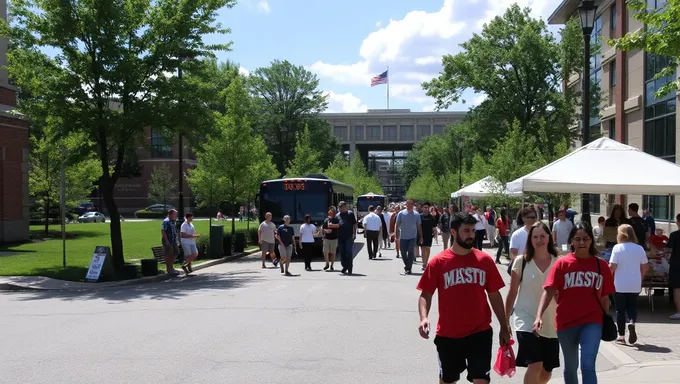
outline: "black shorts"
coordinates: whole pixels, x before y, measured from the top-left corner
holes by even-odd
[[[424,239],[423,237],[423,242],[418,246],[425,247],[431,247],[433,242],[433,238],[429,238],[429,239],[425,237]]]
[[[516,336],[519,347],[516,359],[516,365],[522,367],[526,367],[530,364],[541,362],[543,363],[543,369],[548,372],[552,372],[553,369],[560,366],[559,353],[559,342],[557,338],[546,338],[541,336],[537,336],[531,332],[516,332]]]
[[[672,289],[680,289],[680,265],[671,265],[670,268],[668,278],[669,288]]]
[[[449,338],[436,336],[434,342],[437,348],[439,358],[440,380],[446,383],[450,383],[457,382],[460,378],[460,374],[467,369],[467,378],[470,383],[475,379],[481,379],[490,381],[490,377],[492,353],[493,331],[490,327],[488,330],[476,333],[460,338]]]

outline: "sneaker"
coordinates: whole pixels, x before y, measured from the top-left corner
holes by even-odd
[[[266,269],[267,268],[265,264],[263,263],[261,268],[264,269]]]
[[[181,273],[177,270],[172,270],[168,272],[168,275],[173,276],[179,276],[180,274]]]
[[[412,273],[412,271],[410,270],[406,270],[405,273],[407,275],[411,275]]]
[[[322,269],[325,271],[329,269],[329,265],[328,264]]]
[[[278,266],[279,262],[279,260],[278,259],[274,259],[272,262],[272,264],[276,267]]]
[[[285,273],[283,265],[281,265],[281,269],[280,267],[281,273]]]
[[[188,269],[191,274],[193,272],[192,263],[189,263],[187,266]]]
[[[629,325],[628,323],[628,329],[629,333],[628,340],[629,344],[635,344],[637,340],[637,336],[636,332],[635,325],[634,323],[630,323]]]
[[[184,271],[187,276],[190,272],[187,266],[184,265],[181,267],[183,271]]]
[[[285,272],[285,276],[289,276],[287,277],[294,276],[289,272]]]
[[[670,316],[670,319],[675,320],[680,320],[680,312],[679,312],[677,313],[676,313]]]
[[[343,268],[341,271],[342,274],[345,274],[347,270],[345,269],[347,268]]]
[[[382,257],[382,255],[380,251],[378,255],[381,259]]]
[[[330,271],[335,271],[333,266],[331,266],[330,269]]]

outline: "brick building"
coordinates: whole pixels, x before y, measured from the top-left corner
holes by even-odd
[[[29,125],[27,120],[16,116],[11,113],[16,107],[16,96],[15,89],[9,84],[7,71],[0,68],[0,243],[20,241],[28,239],[29,229],[28,161],[29,151]],[[0,67],[4,68],[8,62],[6,56],[8,43],[6,39],[0,37]],[[7,4],[5,0],[0,0],[0,11],[6,21],[7,9]]]
[[[178,167],[179,163],[178,159],[179,151],[177,144],[172,145],[155,130],[147,127],[146,134],[146,146],[140,146],[137,150],[140,167],[139,171],[140,175],[136,177],[121,177],[116,184],[114,194],[119,211],[125,218],[133,215],[135,211],[156,203],[148,199],[148,188],[154,166],[167,165],[177,176],[179,171]],[[195,155],[187,147],[185,138],[183,157],[183,172],[196,166]],[[193,206],[193,196],[185,180],[183,188],[185,212]],[[95,189],[91,200],[100,207],[101,211],[106,212],[104,201]],[[174,189],[171,194],[172,198],[166,203],[178,207],[178,190]]]
[[[627,52],[617,51],[607,44],[608,39],[621,38],[626,34],[646,27],[632,17],[632,13],[627,9],[625,0],[596,0],[597,10],[591,41],[601,41],[601,50],[592,53],[590,84],[600,84],[600,104],[590,105],[593,112],[590,119],[591,139],[606,136],[671,162],[680,163],[680,122],[676,117],[676,108],[679,92],[672,92],[659,100],[654,94],[665,82],[677,78],[678,71],[664,79],[655,80],[654,76],[669,64],[668,58],[640,50]],[[590,195],[590,207],[595,219],[599,215],[608,216],[611,205],[615,202],[625,205],[634,202],[645,208],[650,208],[657,221],[668,221],[669,214],[674,216],[680,203],[680,195],[670,200],[669,196],[615,195]],[[548,19],[549,24],[564,24],[572,17],[578,18],[578,8],[581,0],[564,0]],[[581,89],[581,74],[572,74],[565,85],[570,88]],[[647,0],[648,10],[653,11],[662,7],[667,0]]]

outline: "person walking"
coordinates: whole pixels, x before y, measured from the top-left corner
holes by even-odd
[[[300,228],[300,250],[303,256],[305,265],[305,271],[312,271],[311,263],[313,258],[315,245],[315,240],[314,236],[318,231],[317,227],[312,223],[312,218],[310,214],[306,214],[304,217],[304,222]]]
[[[335,209],[331,207],[328,212],[328,216],[322,225],[323,237],[323,252],[326,265],[323,269],[327,271],[330,267],[330,271],[334,271],[334,266],[335,256],[338,246],[338,234],[339,222],[337,218]]]
[[[680,230],[677,230],[669,234],[669,239],[666,245],[665,250],[671,255],[669,263],[670,267],[668,275],[669,289],[669,295],[673,303],[674,303],[676,312],[670,316],[670,319],[675,320],[680,320]],[[680,229],[680,213],[676,217],[676,226]]]
[[[164,259],[166,266],[166,271],[169,276],[177,276],[181,273],[174,269],[174,262],[179,252],[177,241],[176,224],[177,212],[174,208],[168,211],[168,216],[163,221],[161,226],[162,242],[164,253]]]
[[[512,264],[517,256],[524,253],[528,238],[528,234],[532,226],[537,221],[537,215],[534,209],[528,207],[521,210],[518,216],[522,219],[523,226],[515,231],[510,238],[510,262],[508,265],[508,274],[511,274]]]
[[[615,303],[617,314],[617,328],[619,336],[615,342],[625,344],[626,325],[629,332],[628,344],[635,344],[638,338],[635,327],[637,316],[637,302],[642,286],[642,281],[649,267],[649,262],[646,252],[642,246],[638,244],[634,228],[628,224],[624,224],[618,227],[617,245],[613,247],[609,265],[614,278],[615,294]],[[626,323],[626,316],[629,322]]]
[[[387,223],[389,223],[390,217],[389,213],[380,206],[376,207],[376,214],[380,218],[381,222],[381,229],[379,239],[379,246],[378,253],[379,257],[382,257],[381,250],[384,249],[388,249],[390,242]]]
[[[441,234],[443,247],[445,249],[449,247],[449,239],[451,238],[450,229],[450,221],[451,219],[450,210],[448,206],[447,207],[443,207],[443,211],[440,217],[439,222],[438,229]]]
[[[566,211],[560,210],[558,213],[558,219],[553,224],[552,236],[556,246],[560,249],[564,246],[566,247],[569,235],[573,227],[572,222],[566,219]]]
[[[423,211],[421,215],[422,239],[420,244],[422,259],[422,270],[424,270],[428,262],[433,238],[438,245],[437,234],[437,229],[438,221],[436,217],[431,214],[430,205],[429,201],[423,204]]]
[[[587,222],[580,222],[573,228],[568,240],[572,253],[559,258],[554,264],[547,277],[532,330],[537,333],[544,329],[543,322],[544,314],[557,293],[557,303],[555,319],[558,339],[562,350],[564,363],[563,374],[565,384],[578,384],[579,350],[582,379],[583,384],[597,384],[596,361],[602,335],[603,314],[609,311],[609,294],[616,292],[611,272],[606,262],[597,256],[599,253],[594,244],[594,238],[591,225]]]
[[[195,228],[192,222],[194,217],[193,213],[189,212],[185,214],[185,220],[180,229],[180,242],[182,246],[185,257],[182,268],[188,277],[193,270],[192,267],[192,263],[198,256],[198,251],[195,239],[201,236],[195,233]]]
[[[370,205],[368,208],[369,213],[363,218],[364,236],[367,241],[367,247],[368,251],[369,259],[373,259],[377,257],[378,250],[379,244],[379,240],[380,234],[382,230],[382,222],[379,216],[375,213],[375,209],[373,205]]]
[[[511,224],[508,216],[507,209],[503,208],[500,213],[500,217],[496,220],[496,228],[498,229],[500,241],[495,260],[497,264],[501,264],[500,258],[504,249],[507,255],[510,256],[509,238],[510,234],[510,226]]]
[[[434,342],[438,353],[440,383],[457,383],[461,374],[467,368],[467,380],[476,384],[490,383],[493,337],[493,330],[491,326],[491,308],[495,314],[500,325],[499,342],[501,346],[507,345],[511,338],[500,290],[505,284],[492,258],[482,251],[474,249],[476,219],[468,214],[456,213],[451,222],[451,234],[455,239],[452,247],[441,252],[430,260],[417,286],[421,292],[418,302],[418,309],[420,318],[419,333],[422,338],[430,339],[430,322],[428,318],[434,293],[438,293],[438,311],[439,315]]]
[[[519,348],[516,360],[517,366],[528,367],[523,380],[525,384],[546,384],[551,378],[553,369],[560,367],[559,352],[559,344],[555,327],[556,304],[552,300],[542,318],[543,325],[536,335],[532,329],[546,279],[558,256],[556,248],[548,226],[539,221],[531,227],[525,253],[515,259],[512,269],[511,281],[505,305],[506,314],[509,319],[514,313],[514,327]]]
[[[277,228],[275,224],[271,221],[272,217],[272,213],[268,212],[265,215],[265,220],[258,226],[258,242],[262,253],[261,257],[262,265],[262,269],[266,268],[265,264],[267,255],[268,253],[274,267],[277,267],[279,259],[275,255],[276,236]]]
[[[496,218],[496,213],[491,206],[487,206],[485,214],[486,226],[486,234],[489,241],[491,248],[495,247],[496,243],[496,238],[495,234],[496,226],[495,228]]]
[[[340,211],[336,216],[339,225],[338,232],[338,250],[340,254],[343,274],[347,273],[351,275],[353,271],[353,243],[356,236],[357,228],[357,223],[355,215],[351,210],[349,210],[346,202],[341,201],[338,206]]]
[[[396,241],[399,245],[402,258],[404,262],[404,268],[405,274],[410,275],[412,272],[412,266],[415,261],[415,253],[416,241],[423,243],[421,220],[421,216],[414,209],[415,202],[414,199],[408,199],[406,203],[406,208],[397,214],[395,231],[396,237]]]
[[[475,247],[479,250],[483,250],[483,242],[486,231],[487,226],[485,218],[482,213],[481,208],[477,208],[473,206],[471,210],[473,213],[473,218],[477,219],[477,223],[475,227]]]
[[[393,211],[390,218],[389,231],[390,236],[393,240],[395,244],[396,253],[396,257],[400,259],[400,246],[399,242],[396,238],[396,219],[398,214],[401,210],[401,205],[397,204],[393,207]]]
[[[277,228],[277,238],[279,242],[279,251],[281,259],[280,262],[281,273],[283,273],[287,276],[293,276],[289,271],[289,267],[294,249],[296,244],[294,236],[294,229],[290,225],[290,216],[288,215],[283,216],[284,223]]]

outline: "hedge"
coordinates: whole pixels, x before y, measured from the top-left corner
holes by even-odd
[[[142,209],[144,210],[139,210],[134,213],[135,218],[152,218],[161,219],[166,217],[168,212],[152,211],[146,210]]]

